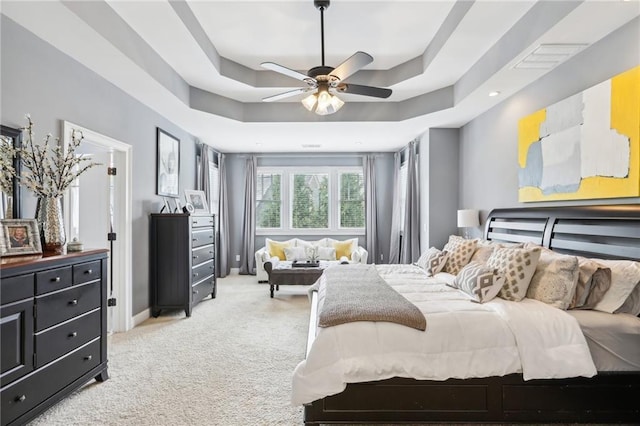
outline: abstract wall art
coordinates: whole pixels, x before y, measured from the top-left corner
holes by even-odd
[[[519,202],[630,197],[640,197],[640,65],[590,88],[521,119],[518,126]]]

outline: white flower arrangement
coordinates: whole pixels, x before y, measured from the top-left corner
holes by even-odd
[[[13,161],[17,151],[14,149],[12,140],[4,136],[0,136],[0,166],[2,170],[2,174],[0,176],[0,190],[6,194],[11,195],[13,190],[13,178],[17,175],[13,166]]]
[[[49,143],[52,138],[50,133],[45,136],[42,146],[34,143],[33,123],[29,114],[24,117],[28,120],[28,126],[22,129],[27,134],[19,153],[23,167],[23,172],[19,178],[21,183],[39,197],[60,197],[76,178],[90,168],[101,164],[93,162],[87,163],[91,159],[75,155],[76,150],[80,145],[84,137],[81,131],[72,130],[72,140],[65,155],[58,137],[55,141],[55,146],[49,149]]]

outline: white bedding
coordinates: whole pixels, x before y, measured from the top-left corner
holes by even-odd
[[[393,323],[379,322],[356,322],[319,329],[306,359],[297,366],[293,375],[292,404],[299,405],[342,392],[348,383],[371,381],[395,377],[406,377],[425,380],[444,380],[451,378],[487,377],[522,372],[525,379],[594,376],[596,372],[584,337],[575,319],[561,310],[534,300],[515,302],[496,299],[484,304],[472,303],[463,293],[444,284],[454,278],[448,274],[440,274],[430,278],[418,267],[411,265],[377,265],[380,275],[394,288],[420,309],[428,320],[426,332]],[[318,297],[320,307],[324,293],[321,279]]]

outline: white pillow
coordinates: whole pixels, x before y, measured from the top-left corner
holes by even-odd
[[[627,260],[611,260],[593,259],[607,268],[611,268],[611,286],[600,301],[593,309],[605,312],[612,313],[622,306],[638,283],[640,283],[640,262],[636,262]]]
[[[285,247],[284,251],[287,261],[306,261],[307,257],[306,252],[304,247]]]
[[[505,282],[505,277],[495,269],[489,268],[479,262],[469,262],[459,273],[456,277],[452,286],[461,290],[474,301],[480,303],[488,302],[497,296]]]
[[[319,260],[328,260],[326,261],[336,260],[336,252],[335,248],[331,247],[332,248],[326,247],[318,247],[318,254]]]

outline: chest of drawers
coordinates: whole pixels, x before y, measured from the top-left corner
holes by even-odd
[[[94,250],[66,255],[47,257],[34,260],[2,265],[0,269],[0,330],[1,352],[0,373],[1,425],[25,423],[92,379],[103,381],[107,379],[107,335],[106,304],[107,250]]]
[[[215,219],[213,215],[197,216],[186,214],[152,214],[150,236],[150,280],[152,304],[152,316],[157,317],[163,309],[183,309],[189,318],[194,306],[210,293],[213,299],[216,295],[215,246]]]

